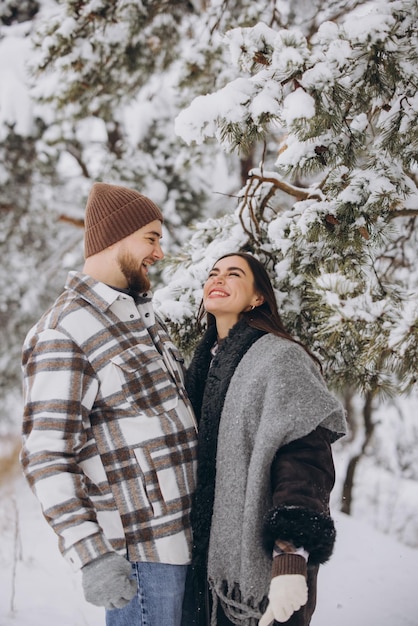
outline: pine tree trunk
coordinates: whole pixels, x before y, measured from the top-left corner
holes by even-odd
[[[372,436],[374,428],[374,424],[372,420],[372,409],[373,393],[369,392],[365,397],[365,401],[363,411],[364,430],[365,434],[363,443],[360,452],[351,458],[348,464],[346,475],[343,488],[342,497],[341,511],[349,515],[351,514],[353,499],[353,494],[355,482],[356,469],[366,450]]]
[[[248,173],[254,166],[254,149],[252,149],[250,153],[240,159],[240,171],[241,183],[244,187],[248,178]]]

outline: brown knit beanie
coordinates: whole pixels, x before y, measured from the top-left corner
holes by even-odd
[[[164,221],[161,211],[155,203],[145,196],[134,190],[128,188],[106,183],[94,183],[88,198],[85,214],[85,227],[84,246],[85,258],[97,253],[136,231],[150,222],[157,220]]]

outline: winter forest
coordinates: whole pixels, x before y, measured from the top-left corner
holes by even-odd
[[[156,201],[165,216],[163,243],[165,257],[152,274],[155,304],[187,358],[197,339],[196,315],[208,269],[221,254],[241,249],[252,252],[266,264],[275,287],[279,308],[289,330],[309,346],[321,360],[328,384],[346,405],[350,433],[334,447],[338,479],[333,495],[335,508],[367,523],[410,547],[418,548],[418,422],[417,418],[418,288],[418,0],[173,0],[1,0],[0,5],[0,235],[2,263],[0,273],[0,481],[6,482],[17,472],[21,415],[20,351],[25,334],[62,289],[68,271],[83,266],[83,211],[92,182],[100,181],[131,186]]]

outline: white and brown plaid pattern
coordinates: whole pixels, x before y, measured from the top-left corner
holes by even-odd
[[[132,299],[80,273],[71,272],[64,292],[28,335],[24,345],[23,358],[25,408],[23,430],[22,464],[29,483],[40,501],[45,515],[59,537],[60,549],[75,567],[80,567],[109,550],[128,551],[130,560],[176,563],[189,562],[191,540],[189,518],[191,499],[195,484],[196,434],[190,407],[184,391],[180,355],[157,320],[147,329]]]

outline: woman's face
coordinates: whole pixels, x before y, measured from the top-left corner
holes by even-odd
[[[250,310],[252,306],[256,306],[262,303],[263,298],[256,293],[254,286],[254,278],[251,270],[246,260],[238,256],[230,256],[216,261],[203,288],[203,303],[206,311],[214,315],[217,320],[222,317],[229,322],[227,326],[231,327],[238,321],[240,313]]]

